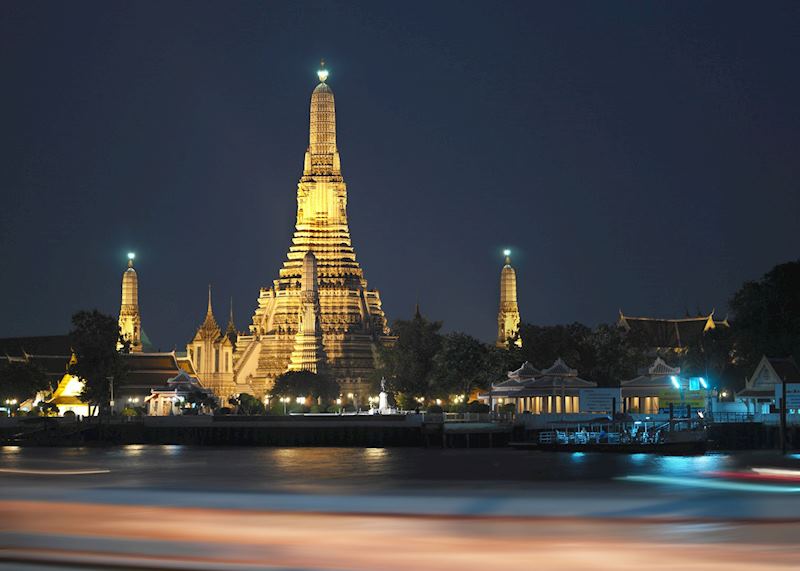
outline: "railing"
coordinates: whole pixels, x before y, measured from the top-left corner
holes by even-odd
[[[468,422],[483,423],[511,423],[514,419],[514,413],[508,413],[491,412],[485,413],[472,413],[468,412],[462,413],[454,413],[447,412],[443,413],[422,413],[424,417],[424,422],[436,423],[440,422],[453,423],[464,423]]]
[[[714,412],[708,415],[708,421],[711,423],[750,423],[754,422],[754,415],[749,413],[721,412]]]

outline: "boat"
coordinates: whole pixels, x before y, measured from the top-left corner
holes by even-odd
[[[551,423],[546,430],[539,431],[534,440],[510,442],[509,446],[515,449],[560,452],[570,452],[635,453],[650,453],[672,455],[700,455],[706,452],[708,445],[707,431],[702,419],[678,419],[665,423],[638,421],[627,418],[613,419],[609,417],[602,417],[587,421],[558,421]]]

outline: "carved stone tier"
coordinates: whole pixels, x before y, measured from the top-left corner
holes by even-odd
[[[322,80],[311,96],[309,146],[305,155],[303,174],[298,184],[296,227],[286,260],[272,286],[261,289],[248,336],[240,336],[236,356],[237,383],[250,383],[256,391],[261,387],[267,392],[276,377],[290,369],[310,368],[311,360],[324,366],[325,371],[342,383],[344,392],[357,391],[366,396],[366,384],[375,367],[377,345],[388,339],[389,331],[378,291],[369,289],[351,242],[346,212],[347,194],[337,147],[334,96],[329,86]],[[315,259],[316,281],[315,301],[310,301],[302,285],[304,260],[310,251]],[[310,332],[306,326],[313,317],[314,329]]]

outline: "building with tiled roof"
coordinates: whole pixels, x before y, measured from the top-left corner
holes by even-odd
[[[648,346],[656,350],[670,350],[681,351],[701,340],[705,333],[718,327],[728,327],[728,320],[714,320],[714,311],[707,315],[674,319],[666,319],[646,317],[635,317],[624,315],[620,309],[618,324],[624,330],[631,333],[641,340]]]
[[[490,400],[494,404],[514,403],[519,412],[544,413],[570,413],[579,411],[579,393],[581,389],[594,388],[597,384],[579,377],[577,370],[571,368],[559,357],[550,368],[539,371],[532,365],[526,362],[517,371],[509,372],[507,380],[492,385],[492,389],[481,398]]]
[[[746,381],[745,388],[736,393],[736,399],[743,402],[748,407],[748,411],[755,413],[762,412],[769,412],[770,406],[775,404],[775,387],[783,382],[790,383],[800,383],[800,369],[793,357],[778,358],[763,356],[752,374]]]
[[[15,362],[25,362],[34,364],[44,371],[53,384],[57,383],[63,376],[72,353],[69,335],[51,335],[49,336],[14,337],[0,339],[0,367],[6,363]]]

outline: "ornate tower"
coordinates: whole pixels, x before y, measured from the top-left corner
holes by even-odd
[[[233,366],[233,357],[236,340],[231,311],[231,321],[228,326],[228,330],[223,334],[213,314],[211,288],[209,284],[207,311],[204,321],[200,326],[191,342],[187,346],[187,353],[193,364],[198,377],[204,386],[213,390],[219,397],[228,397],[235,393]]]
[[[128,253],[128,267],[124,272],[122,278],[122,282],[121,305],[119,315],[119,325],[121,336],[126,340],[130,342],[130,352],[142,352],[143,348],[141,338],[141,321],[138,303],[138,277],[133,265],[133,261],[135,257],[135,253]]]
[[[317,373],[322,372],[325,366],[326,357],[324,351],[323,342],[319,320],[320,314],[316,257],[310,250],[305,254],[303,261],[301,285],[301,301],[299,313],[299,322],[288,370],[306,370]]]
[[[236,353],[237,383],[249,383],[256,392],[267,391],[275,378],[289,369],[306,368],[307,358],[324,365],[327,372],[342,383],[344,390],[357,390],[375,367],[375,348],[389,333],[378,290],[369,290],[351,243],[346,210],[347,195],[336,138],[336,120],[334,95],[327,82],[328,72],[323,67],[318,73],[320,81],[311,95],[309,141],[297,190],[297,210],[295,230],[286,260],[272,285],[261,289],[248,337],[240,335]],[[303,275],[316,270],[317,280]],[[310,302],[311,297],[318,297],[318,302]],[[321,335],[322,347],[316,342]]]
[[[515,337],[519,331],[520,315],[517,302],[516,274],[514,269],[511,265],[510,250],[504,250],[505,264],[501,270],[500,283],[500,302],[498,314],[498,332],[496,346],[502,348],[508,348],[508,344],[509,338]],[[521,341],[518,337],[515,342],[517,346],[521,346]]]

